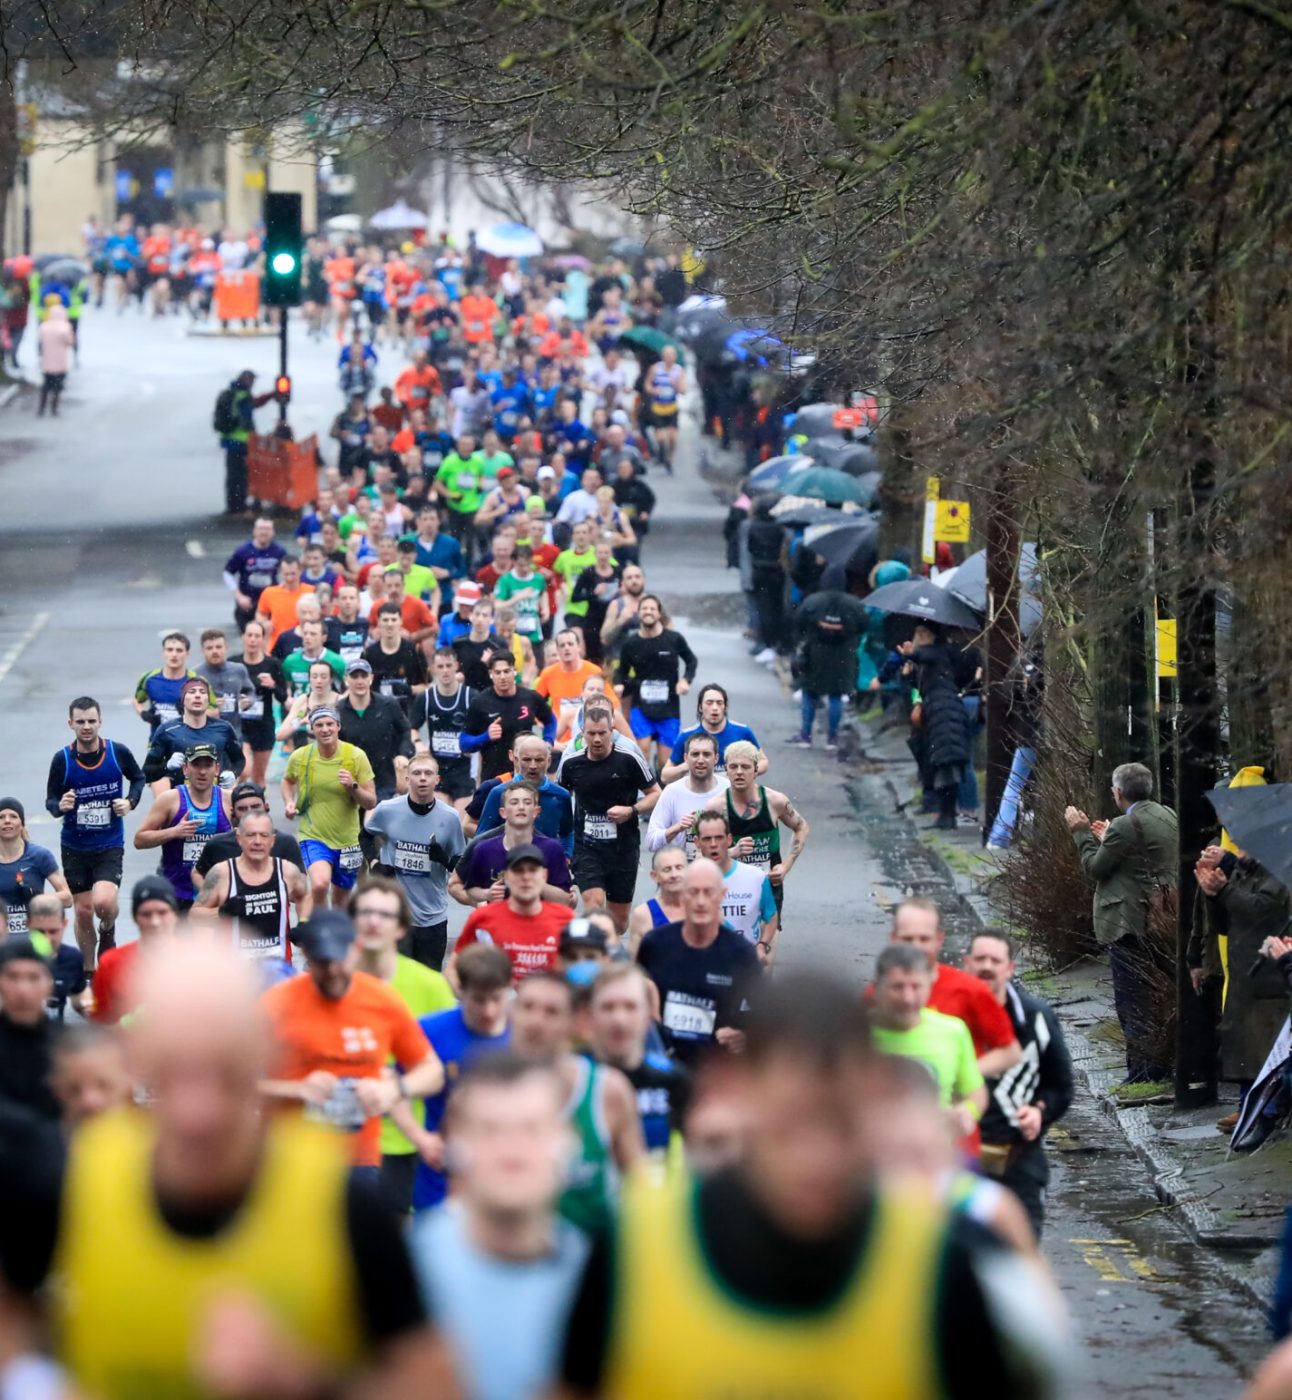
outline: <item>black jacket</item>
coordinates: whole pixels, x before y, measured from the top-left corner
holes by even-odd
[[[1070,1056],[1057,1018],[1049,1004],[1025,993],[1012,983],[1007,988],[1005,1006],[1023,1052],[1020,1061],[1001,1076],[987,1081],[989,1099],[980,1124],[984,1142],[1003,1143],[1023,1140],[1010,1119],[1018,1108],[1034,1104],[1041,1106],[1043,1118],[1042,1134],[1067,1111],[1073,1098],[1073,1078]]]
[[[973,677],[961,674],[967,668],[962,654],[943,641],[914,650],[916,684],[922,703],[922,720],[919,730],[919,761],[923,769],[929,770],[949,766],[962,766],[971,760],[972,749],[971,723],[960,697],[961,689]]]

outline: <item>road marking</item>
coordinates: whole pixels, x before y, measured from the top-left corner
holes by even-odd
[[[189,556],[196,559],[206,557],[206,552],[204,545],[200,540],[194,539],[190,539],[186,541],[185,547]]]
[[[1134,1282],[1118,1268],[1118,1264],[1126,1265],[1139,1279],[1166,1281],[1140,1253],[1132,1241],[1120,1238],[1100,1239],[1071,1238],[1068,1242],[1077,1247],[1085,1263],[1105,1282]],[[1115,1252],[1116,1260],[1111,1256],[1109,1251]]]
[[[46,612],[38,613],[29,628],[0,658],[0,683],[4,679],[27,647],[31,644],[49,621],[50,614]]]

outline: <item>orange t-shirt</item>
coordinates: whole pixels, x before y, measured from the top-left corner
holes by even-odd
[[[269,1019],[278,1054],[272,1077],[290,1081],[301,1081],[314,1071],[326,1071],[343,1081],[380,1078],[390,1057],[406,1069],[417,1066],[432,1052],[428,1040],[395,990],[377,978],[356,970],[349,990],[336,1002],[323,997],[307,972],[275,985],[262,995],[262,1003]],[[380,1117],[370,1117],[353,1132],[354,1165],[380,1166]],[[339,1091],[319,1115],[326,1118],[329,1109],[336,1109],[337,1120],[346,1117],[348,1089],[339,1086]]]
[[[395,397],[408,409],[427,406],[431,397],[439,395],[442,391],[441,381],[438,372],[433,366],[428,365],[419,370],[409,364],[396,379],[394,387]]]
[[[603,674],[601,666],[584,660],[574,672],[565,672],[559,662],[542,669],[534,686],[537,692],[552,703],[554,709],[562,700],[577,700],[581,697],[584,684],[590,676]]]
[[[462,321],[464,339],[469,343],[481,343],[493,340],[493,325],[498,313],[498,308],[491,298],[478,294],[462,297],[459,303],[459,311]]]
[[[423,600],[406,594],[401,603],[401,629],[409,634],[428,628],[438,631],[438,620]],[[370,628],[375,631],[378,624],[379,609],[384,605],[385,599],[374,604],[370,610]]]
[[[271,585],[263,590],[259,599],[257,611],[269,621],[272,633],[265,646],[271,651],[280,634],[295,627],[297,618],[297,606],[301,595],[315,592],[314,585],[301,583],[295,590],[289,590],[280,584]]]

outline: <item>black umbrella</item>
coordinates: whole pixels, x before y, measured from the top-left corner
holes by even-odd
[[[852,475],[858,475],[878,470],[878,455],[874,448],[868,443],[820,438],[812,438],[800,449],[807,455],[811,456],[821,464],[842,470]]]
[[[780,524],[793,527],[807,527],[829,522],[836,523],[864,518],[860,513],[828,505],[816,499],[787,497],[772,508],[773,518]]]
[[[861,600],[868,606],[887,613],[914,618],[940,626],[977,631],[981,628],[980,618],[959,599],[924,578],[912,578],[883,585]]]
[[[878,542],[880,526],[878,520],[871,516],[862,516],[839,523],[824,522],[809,529],[804,539],[804,546],[830,564],[839,564],[847,570],[858,573],[867,572],[877,559]]]
[[[1219,786],[1209,791],[1207,796],[1233,843],[1246,852],[1284,885],[1292,887],[1292,783],[1233,787]]]
[[[1038,563],[1035,543],[1025,543],[1021,546],[1018,578],[1019,589],[1015,598],[1018,612],[1020,630],[1025,637],[1030,635],[1040,623],[1042,616],[1041,604],[1032,587],[1037,577]],[[986,565],[986,550],[980,550],[970,556],[956,568],[946,585],[947,589],[967,605],[985,616],[987,608]]]
[[[810,436],[839,437],[839,430],[834,427],[834,414],[843,406],[834,403],[816,402],[800,408],[796,413],[792,427],[794,432]]]

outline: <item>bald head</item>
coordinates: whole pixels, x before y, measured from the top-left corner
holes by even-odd
[[[56,919],[61,927],[66,917],[61,899],[57,895],[43,893],[32,897],[27,906],[29,928],[34,926],[32,920]]]
[[[259,1000],[260,983],[252,964],[237,957],[228,942],[215,933],[165,941],[141,961],[135,987],[139,1012],[129,1039],[132,1074],[151,1091],[156,1139],[156,1183],[168,1194],[189,1202],[219,1199],[246,1189],[256,1169],[263,1122],[258,1085],[267,1068],[271,1043]]]
[[[684,881],[682,899],[687,924],[712,933],[715,938],[721,919],[721,909],[724,886],[722,873],[713,861],[702,857],[694,861],[687,870]]]

